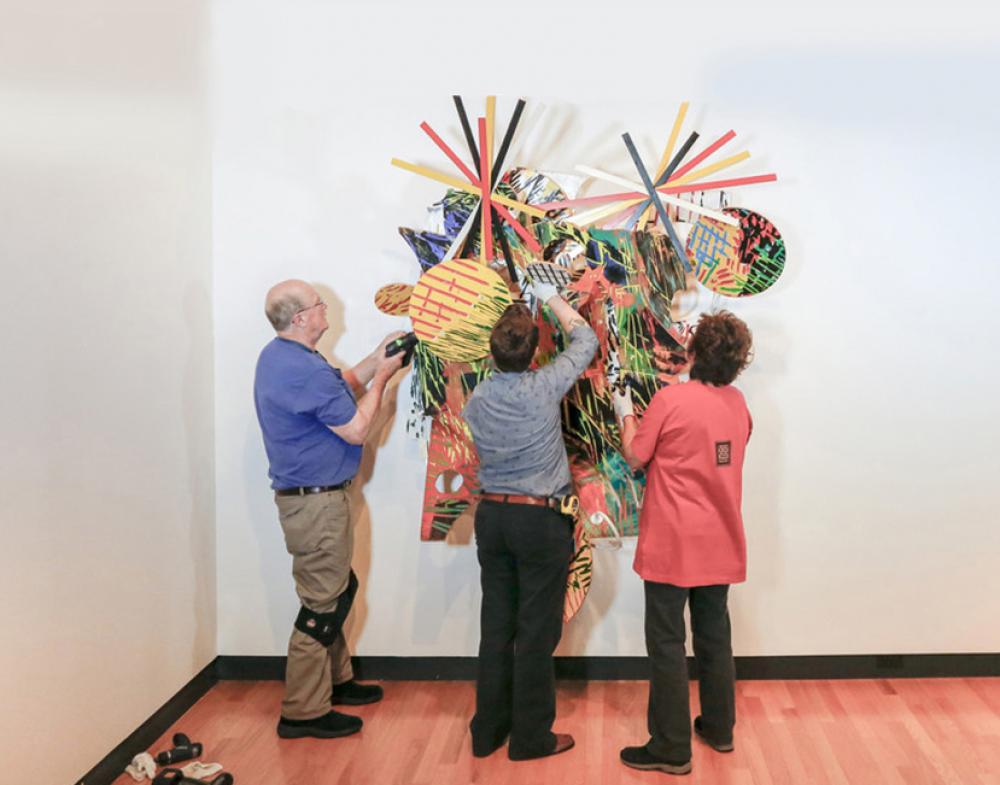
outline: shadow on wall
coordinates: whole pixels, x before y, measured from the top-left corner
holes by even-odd
[[[286,641],[297,611],[297,602],[294,598],[294,584],[291,577],[291,557],[287,554],[268,478],[265,474],[257,481],[248,483],[246,487],[247,497],[245,506],[252,535],[257,547],[257,565],[245,565],[240,571],[256,577],[263,592],[270,638],[275,644]],[[255,417],[247,420],[247,428],[244,446],[243,476],[256,479],[260,468],[259,457],[262,450],[261,435]],[[265,558],[264,554],[285,553],[284,559]],[[263,619],[245,621],[255,625],[264,624]]]
[[[564,625],[562,638],[556,652],[557,656],[568,655],[577,656],[586,650],[596,628],[602,626],[603,650],[619,651],[618,629],[616,625],[603,625],[620,590],[620,584],[631,568],[634,549],[625,548],[617,550],[595,547],[593,553],[594,564],[591,588],[580,610],[568,624]]]
[[[367,591],[372,560],[372,530],[371,511],[363,492],[376,470],[378,452],[388,439],[396,415],[398,392],[401,375],[397,374],[387,387],[383,396],[382,406],[371,429],[376,438],[369,438],[364,445],[361,463],[350,492],[352,522],[354,527],[354,541],[352,565],[361,585],[346,624],[346,634],[351,650],[355,652],[358,639],[367,619],[369,607],[367,600]]]
[[[764,600],[763,604],[749,605],[743,601],[741,586],[734,586],[730,593],[730,611],[733,622],[735,655],[742,648],[753,651],[767,650],[767,643],[754,634],[768,627],[768,597],[779,594],[787,585],[782,544],[788,539],[780,530],[779,504],[783,494],[784,438],[782,412],[776,401],[774,390],[776,381],[787,374],[786,364],[788,339],[779,313],[771,317],[761,316],[753,319],[750,325],[754,335],[755,359],[745,373],[747,385],[744,389],[754,425],[747,451],[743,483],[743,515],[748,547],[747,582],[754,585],[754,595]],[[766,571],[754,566],[768,564]]]

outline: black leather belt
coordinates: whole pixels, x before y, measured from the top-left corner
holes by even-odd
[[[306,495],[330,492],[345,489],[350,485],[350,479],[340,484],[327,486],[314,486],[279,489],[275,490],[276,496],[302,496]]]

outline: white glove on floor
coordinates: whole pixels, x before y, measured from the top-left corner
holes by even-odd
[[[184,776],[191,779],[203,779],[222,771],[223,767],[220,763],[205,763],[198,761],[194,761],[182,767],[181,771]]]
[[[151,780],[155,777],[157,767],[154,758],[147,752],[136,755],[124,771],[135,781],[141,781],[147,778]]]

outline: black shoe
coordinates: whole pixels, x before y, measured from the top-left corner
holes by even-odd
[[[574,738],[568,734],[555,734],[555,743],[552,749],[545,752],[524,754],[513,752],[508,747],[508,756],[510,760],[517,761],[527,760],[540,758],[558,754],[566,751],[572,748],[575,744]]]
[[[373,684],[362,684],[352,679],[339,685],[335,685],[332,690],[331,701],[332,705],[361,705],[373,703],[383,699],[383,690],[381,686]]]
[[[645,746],[624,747],[620,753],[620,760],[629,767],[641,770],[656,770],[675,775],[684,775],[690,773],[692,768],[690,760],[684,761],[667,761],[654,757]]]
[[[301,738],[305,737],[326,738],[332,738],[350,735],[356,733],[361,730],[363,723],[362,718],[331,711],[320,717],[308,720],[292,720],[281,717],[277,726],[277,735],[282,738]]]
[[[731,740],[727,743],[715,741],[707,736],[704,731],[702,722],[702,718],[700,715],[695,718],[693,725],[695,734],[701,741],[717,751],[725,753],[734,751],[734,745]]]

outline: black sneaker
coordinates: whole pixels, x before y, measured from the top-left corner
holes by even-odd
[[[335,685],[332,690],[331,701],[332,705],[361,705],[373,703],[383,699],[383,690],[381,686],[373,684],[362,684],[352,679],[339,685]]]
[[[685,775],[691,772],[692,768],[691,761],[667,761],[654,757],[645,746],[624,747],[620,753],[620,760],[629,767],[641,770],[655,770],[676,775]]]
[[[707,736],[704,731],[702,723],[702,718],[699,714],[695,719],[693,724],[695,735],[704,743],[719,752],[727,753],[734,751],[734,745],[732,741],[727,743],[715,741]]]
[[[326,738],[334,738],[354,734],[361,730],[363,723],[362,718],[331,711],[329,713],[317,718],[306,720],[292,720],[281,717],[277,726],[277,735],[282,738],[301,738],[305,737]]]

